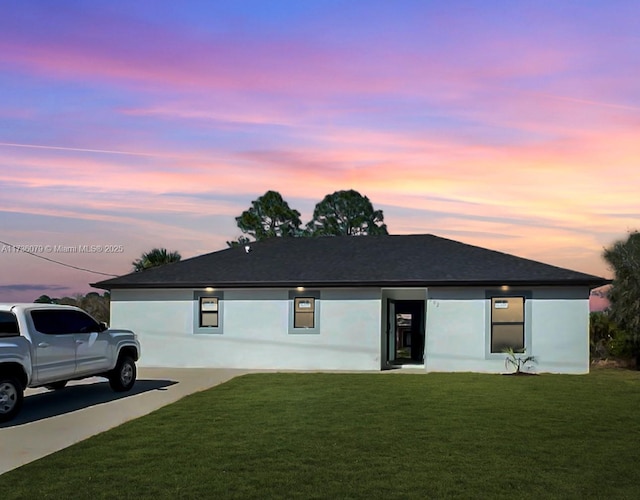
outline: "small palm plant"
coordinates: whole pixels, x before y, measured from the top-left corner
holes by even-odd
[[[503,352],[508,355],[505,360],[505,367],[507,370],[514,369],[516,375],[524,373],[523,369],[526,368],[529,363],[538,363],[534,356],[525,356],[525,349],[522,350],[522,352],[517,352],[513,350],[514,349],[510,347],[503,350]]]

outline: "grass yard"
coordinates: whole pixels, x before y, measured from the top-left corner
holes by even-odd
[[[640,373],[620,370],[599,370],[587,376],[546,375],[526,377],[471,374],[257,374],[240,377],[223,385],[198,394],[50,456],[0,476],[0,498],[156,498],[444,498],[640,498]]]

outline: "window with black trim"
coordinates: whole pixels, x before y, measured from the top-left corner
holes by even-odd
[[[60,335],[80,333],[100,332],[102,330],[99,323],[86,313],[77,310],[55,309],[36,309],[31,311],[31,316],[35,329],[41,333],[51,335]]]
[[[13,313],[5,311],[0,311],[0,337],[6,337],[17,336],[19,335],[19,331],[16,317]]]
[[[199,297],[199,327],[204,328],[210,327],[217,328],[219,325],[219,301],[218,297]]]
[[[294,297],[294,320],[293,324],[294,328],[315,328],[315,297]]]
[[[222,334],[224,323],[224,291],[194,291],[193,300],[193,334]]]
[[[523,352],[525,348],[525,317],[524,310],[525,298],[521,296],[501,296],[501,297],[491,297],[491,353],[502,353],[506,349],[510,348],[517,352]]]
[[[295,291],[289,291],[289,313],[288,330],[289,334],[320,334],[321,312],[321,293],[317,290],[297,290]]]

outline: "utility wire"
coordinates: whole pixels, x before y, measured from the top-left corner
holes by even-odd
[[[71,265],[66,263],[62,262],[46,257],[37,254],[24,249],[15,245],[0,240],[0,244],[8,246],[16,250],[41,259],[50,262],[69,268],[82,271],[96,274],[111,277],[118,277],[118,275],[100,272],[89,269]]]

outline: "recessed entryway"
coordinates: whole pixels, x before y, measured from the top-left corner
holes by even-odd
[[[387,299],[387,319],[386,338],[387,366],[392,367],[424,367],[425,315],[425,300],[403,300]]]

